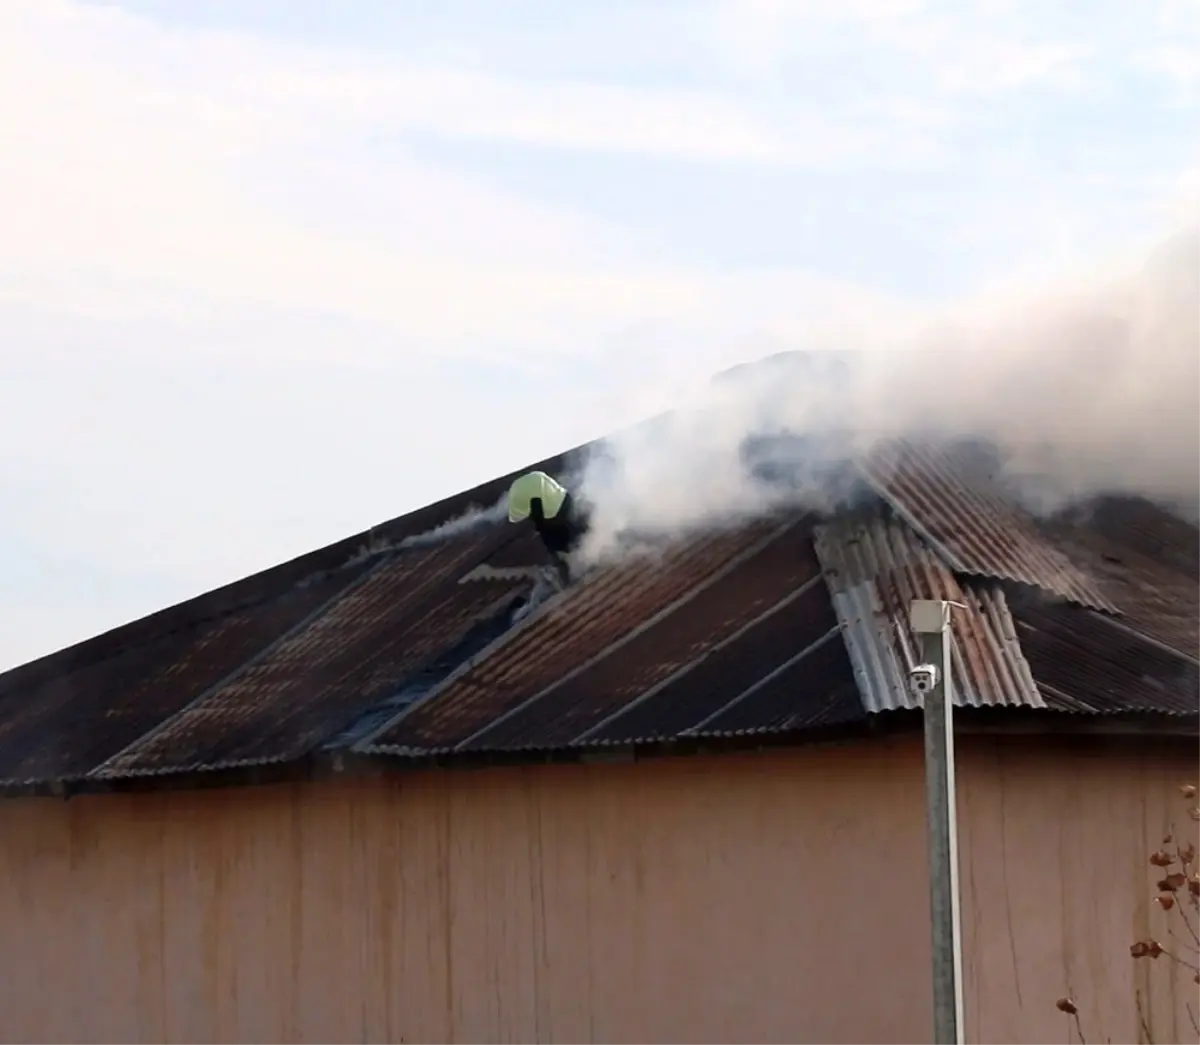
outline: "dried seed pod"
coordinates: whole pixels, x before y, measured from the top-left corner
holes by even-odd
[[[1056,1002],[1056,1008],[1064,1013],[1075,1016],[1078,1012],[1078,1008],[1071,998],[1063,997]]]
[[[1174,858],[1170,853],[1165,850],[1160,849],[1150,856],[1149,861],[1152,865],[1160,867],[1168,867],[1174,862]]]
[[[1161,908],[1165,910],[1169,910],[1174,906],[1175,902],[1174,896],[1169,893],[1156,897],[1156,901]]]

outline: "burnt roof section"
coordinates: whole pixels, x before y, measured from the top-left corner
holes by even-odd
[[[529,469],[541,469],[557,475],[572,469],[588,449],[584,445],[489,481],[280,564],[133,621],[4,672],[0,672],[0,690],[35,686],[47,678],[73,675],[115,655],[124,655],[133,649],[161,642],[166,636],[241,612],[253,615],[262,606],[278,599],[289,599],[292,593],[320,581],[327,573],[341,578],[346,568],[459,517],[473,508],[486,508],[497,503],[513,479]]]
[[[741,736],[815,729],[832,726],[843,726],[863,721],[865,715],[845,647],[835,632],[829,632],[815,643],[804,649],[742,692],[717,714],[684,734],[698,736]]]
[[[1090,531],[1170,571],[1194,578],[1200,576],[1200,533],[1195,526],[1162,507],[1144,499],[1126,496],[1104,495],[1063,514],[1065,521],[1073,523],[1079,532]]]
[[[326,607],[323,613],[269,647],[245,668],[98,768],[93,775],[103,777],[183,772],[298,758],[313,749],[358,715],[391,694],[445,646],[455,644],[478,622],[513,610],[515,598],[528,584],[522,580],[456,582],[498,544],[498,526],[435,546],[402,551],[384,559]]]
[[[259,573],[129,623],[0,674],[0,785],[81,779],[148,736],[164,729],[175,715],[210,696],[295,629],[313,625],[325,607],[380,563],[389,550],[471,510],[495,505],[519,470]],[[285,727],[267,725],[279,706],[267,704],[263,709],[261,748],[252,758],[266,760],[285,757],[328,728],[336,732],[340,721],[303,726],[303,737],[293,737],[288,731],[300,724],[294,719]],[[570,467],[579,449],[530,466],[558,473]],[[519,536],[503,530],[501,548]],[[209,757],[223,761],[229,756],[210,750]],[[430,641],[453,640],[452,632]],[[342,639],[353,644],[358,635],[349,634]],[[243,710],[249,724],[254,712]]]
[[[749,690],[798,666],[798,662],[817,645],[832,635],[835,649],[842,647],[835,618],[823,582],[818,575],[803,583],[737,629],[713,627],[713,635],[693,657],[579,738],[581,742],[608,743],[664,740],[690,732],[707,733],[721,715],[750,696]],[[829,680],[810,671],[816,661],[811,661],[799,669],[799,677],[807,679],[811,685],[794,689],[785,706],[793,715],[810,706],[810,697],[820,698]],[[838,664],[832,686],[853,678],[848,661]],[[863,707],[858,703],[858,717],[862,717]]]
[[[507,640],[358,749],[375,753],[543,750],[701,736],[777,731],[865,721],[855,683],[811,542],[811,519],[790,519],[740,531],[694,538],[668,554],[607,568],[532,619],[522,636]]]
[[[51,657],[0,677],[0,779],[10,782],[77,779],[227,679],[264,648],[315,617],[364,572],[365,564],[319,577],[252,605],[245,605],[210,619],[198,613],[192,621],[155,637],[139,633],[140,642],[108,651],[106,655],[66,657],[60,669]]]
[[[1110,611],[1116,608],[1098,585],[1040,530],[1034,519],[1006,494],[994,455],[987,446],[970,443],[892,440],[875,448],[862,465],[869,480],[900,516],[934,547],[943,561],[955,573],[1015,581],[1041,589],[1083,606]]]
[[[1196,715],[1197,530],[1142,502],[1112,499],[1042,526],[1014,507],[973,468],[965,487],[947,460],[910,455],[872,478],[881,496],[833,519],[781,515],[738,529],[691,534],[651,556],[632,557],[594,570],[557,595],[540,541],[527,528],[480,520],[471,528],[428,533],[470,509],[495,506],[512,475],[0,676],[0,783],[122,779],[294,761],[321,750],[409,754],[540,751],[798,731],[865,722],[871,713],[907,707],[907,599],[936,596],[965,604],[955,615],[954,669],[961,702],[972,704]],[[558,457],[535,466],[562,475],[570,464]]]
[[[393,751],[414,748],[442,751],[470,745],[476,738],[537,701],[551,687],[568,682],[605,658],[622,655],[620,650],[694,597],[700,584],[711,585],[774,538],[780,526],[778,522],[758,524],[739,531],[704,534],[679,543],[661,554],[632,556],[616,565],[600,568],[527,619],[485,656],[466,666],[441,689],[374,740],[370,748]]]
[[[1191,660],[1200,657],[1200,571],[1194,559],[1197,531],[1147,504],[1119,507],[1110,502],[1104,514],[1078,513],[1048,524],[1046,528],[1068,552],[1076,563],[1088,571],[1118,610],[1118,620],[1149,641],[1157,642]],[[1133,525],[1123,530],[1118,520],[1128,511]]]
[[[1197,663],[1143,640],[1139,635],[1103,614],[1077,610],[1064,604],[1033,600],[1018,605],[1015,612],[1018,638],[1048,706],[1060,710],[1099,714],[1148,711],[1168,715],[1195,715],[1200,712],[1200,668]]]

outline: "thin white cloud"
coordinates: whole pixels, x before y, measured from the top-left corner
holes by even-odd
[[[572,85],[561,91],[403,65],[364,68],[346,55],[227,34],[172,31],[115,10],[49,1],[0,5],[0,95],[24,100],[0,114],[0,299],[97,315],[156,315],[184,324],[200,322],[211,305],[325,309],[389,328],[419,350],[438,352],[473,342],[563,344],[562,332],[710,313],[719,297],[709,281],[644,264],[636,240],[578,215],[551,210],[416,162],[400,148],[371,144],[387,132],[418,129],[572,147],[768,159],[805,147],[823,162],[871,145],[870,136],[798,121],[790,143],[753,128],[730,102],[697,94]],[[285,358],[297,347],[279,344],[273,350]]]
[[[412,339],[443,344],[481,336],[538,337],[554,323],[592,323],[605,314],[659,315],[694,304],[696,289],[666,274],[640,273],[611,263],[622,242],[588,220],[546,210],[456,177],[424,169],[402,156],[363,158],[363,142],[330,134],[302,143],[294,129],[307,123],[304,101],[275,105],[247,95],[228,97],[188,82],[171,63],[179,42],[126,16],[51,3],[0,8],[0,95],[23,100],[0,113],[0,284],[7,299],[66,307],[135,307],[195,317],[207,296],[228,302],[328,308],[399,329]],[[370,229],[343,220],[357,200],[339,203],[338,190],[364,192],[363,179],[375,207],[390,219]],[[312,179],[314,166],[324,178],[309,194],[326,193],[311,214],[287,205],[287,194]],[[245,53],[237,67],[221,66],[219,46],[208,71],[216,84],[228,84],[253,69]],[[480,258],[474,249],[489,243],[508,244],[506,255]]]
[[[1056,8],[1029,0],[996,0],[968,5],[941,0],[847,0],[837,4],[802,0],[714,0],[710,8],[708,41],[713,52],[742,74],[772,74],[785,64],[819,64],[846,93],[887,82],[898,95],[972,118],[968,108],[982,98],[997,99],[1028,91],[1074,93],[1105,86],[1123,71],[1150,70],[1182,91],[1193,90],[1200,57],[1200,8],[1189,0],[1153,0],[1135,5],[1098,1],[1081,8]]]
[[[1175,103],[1181,107],[1196,108],[1200,103],[1200,48],[1180,44],[1174,45],[1165,45],[1147,49],[1138,53],[1134,60],[1137,67],[1165,80],[1173,89]]]

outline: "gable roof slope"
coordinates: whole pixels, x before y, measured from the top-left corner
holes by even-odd
[[[1067,711],[1086,716],[1134,713],[1195,720],[1200,702],[1197,679],[1197,528],[1142,501],[1110,499],[1050,521],[1035,520],[949,449],[896,444],[862,466],[876,492],[875,501],[827,519],[799,512],[777,514],[740,528],[689,534],[662,551],[597,568],[560,594],[541,600],[544,551],[526,529],[488,520],[439,542],[403,542],[466,512],[498,502],[509,475],[316,552],[0,675],[0,783],[11,789],[58,782],[86,784],[289,763],[343,750],[368,757],[543,752],[865,726],[872,716],[914,708],[904,677],[917,654],[906,613],[911,598],[945,598],[957,603],[952,654],[956,701],[963,706]],[[560,475],[565,455],[536,465]]]

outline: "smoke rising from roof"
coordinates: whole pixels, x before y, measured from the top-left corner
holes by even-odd
[[[356,566],[366,560],[377,556],[410,549],[430,547],[478,531],[502,521],[506,517],[507,497],[502,497],[489,507],[471,506],[461,513],[429,529],[396,541],[388,539],[373,539],[363,546],[345,563],[346,567]]]
[[[402,539],[395,547],[399,550],[432,545],[476,531],[499,522],[504,519],[507,509],[507,498],[503,497],[490,507],[484,508],[473,506],[461,514],[427,531]]]
[[[630,533],[651,539],[703,526],[737,523],[787,504],[824,509],[853,499],[859,491],[849,462],[881,440],[896,437],[976,440],[993,447],[1006,479],[1034,511],[1050,511],[1099,493],[1139,494],[1195,518],[1200,497],[1200,227],[1187,227],[1139,258],[1112,271],[972,304],[914,332],[876,331],[868,346],[850,351],[802,351],[786,353],[725,372],[679,409],[606,440],[586,461],[575,485],[590,508],[593,522],[581,556],[593,562],[627,547]]]

